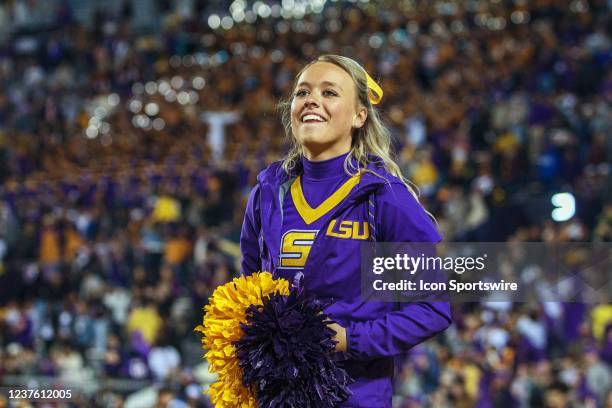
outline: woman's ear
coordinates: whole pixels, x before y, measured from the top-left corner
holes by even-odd
[[[363,107],[359,107],[357,113],[354,118],[352,127],[357,129],[363,127],[367,118],[367,108]]]

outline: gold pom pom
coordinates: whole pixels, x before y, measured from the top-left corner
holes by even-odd
[[[207,350],[205,357],[209,363],[209,369],[211,373],[218,373],[219,379],[209,388],[212,403],[218,408],[257,408],[257,404],[253,393],[242,385],[242,375],[233,343],[239,339],[243,334],[240,324],[246,321],[246,309],[252,305],[263,305],[262,299],[275,292],[285,295],[289,294],[289,281],[282,279],[274,279],[270,272],[258,272],[248,276],[241,276],[217,288],[209,299],[209,303],[204,309],[203,324],[196,327],[195,331],[203,332],[202,345],[203,349]]]

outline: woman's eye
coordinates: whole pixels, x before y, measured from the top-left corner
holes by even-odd
[[[302,97],[306,95],[308,91],[303,89],[301,90],[299,90],[295,92],[294,96],[298,97]]]
[[[323,93],[323,95],[330,96],[335,96],[338,94],[335,91],[331,90],[325,90]]]

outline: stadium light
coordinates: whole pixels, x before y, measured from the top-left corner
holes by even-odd
[[[156,93],[154,92],[157,92],[157,83],[153,81],[150,81],[146,83],[145,87],[145,91],[148,95],[152,95]]]
[[[111,93],[108,97],[108,104],[113,107],[117,106],[119,104],[120,100],[120,98],[118,94],[116,93]]]
[[[205,79],[203,77],[199,76],[198,76],[194,78],[193,77],[192,84],[193,88],[197,90],[199,90],[203,89],[206,83]]]
[[[213,14],[209,16],[208,20],[208,24],[211,29],[218,29],[221,23],[221,19],[217,14]]]
[[[526,11],[522,11],[519,10],[512,12],[510,18],[513,24],[520,24],[527,23],[529,19],[529,15]]]
[[[149,116],[154,116],[158,114],[159,112],[159,107],[156,103],[152,102],[149,102],[145,107],[145,113]]]
[[[139,112],[142,108],[142,103],[140,100],[134,99],[129,104],[129,110],[133,113],[135,114]]]
[[[276,49],[270,53],[270,58],[272,62],[277,63],[281,62],[284,58],[284,55],[282,51],[277,49]]]
[[[224,30],[228,30],[232,28],[234,24],[234,20],[229,16],[224,16],[221,21],[221,25]]]
[[[169,62],[171,67],[173,68],[177,68],[181,66],[181,59],[179,56],[175,55],[171,57]]]
[[[99,130],[99,132],[105,135],[109,133],[110,131],[110,124],[106,122],[102,122],[100,125]]]
[[[311,11],[317,14],[321,13],[324,9],[326,1],[327,0],[313,0],[311,4]]]
[[[159,93],[163,95],[172,90],[172,89],[169,83],[165,80],[161,80],[159,83],[158,88]]]
[[[257,14],[263,18],[268,18],[271,14],[271,7],[266,4],[261,4],[257,11]]]
[[[190,102],[190,98],[189,93],[185,91],[181,91],[177,96],[177,101],[182,105],[186,105]]]
[[[197,103],[199,99],[199,95],[194,91],[192,90],[188,92],[189,99],[189,103],[191,104],[195,104]]]
[[[182,77],[178,76],[174,76],[171,80],[170,83],[173,88],[177,90],[181,89],[182,88],[184,84],[184,80]]]
[[[165,126],[165,121],[161,118],[156,118],[152,123],[152,127],[157,131],[162,131]]]
[[[552,196],[551,201],[552,205],[556,207],[552,212],[551,216],[554,221],[558,222],[562,222],[566,221],[570,219],[574,216],[576,211],[575,198],[571,193],[557,193]]]
[[[241,23],[245,18],[245,12],[242,10],[238,10],[234,12],[232,12],[232,14],[233,20],[238,23]]]
[[[100,118],[102,118],[106,116],[108,112],[106,108],[102,106],[99,106],[94,109],[94,115]]]
[[[133,84],[132,89],[132,93],[135,94],[142,94],[144,91],[144,86],[142,83],[138,82],[137,82]]]
[[[253,10],[249,10],[246,12],[245,19],[244,19],[246,23],[251,24],[255,22],[257,18],[257,14],[252,11]]]
[[[166,101],[172,103],[176,101],[177,96],[176,91],[172,90],[169,90],[164,96],[164,97]]]
[[[141,114],[139,115],[138,116],[138,123],[141,128],[146,128],[151,125],[151,120],[146,116]]]
[[[271,15],[273,18],[277,18],[281,16],[281,6],[277,4],[275,4],[271,6]]]
[[[293,18],[297,20],[301,20],[305,16],[306,12],[306,6],[302,4],[300,4],[294,8],[292,14]]]
[[[230,6],[230,11],[232,14],[236,12],[244,12],[246,8],[246,2],[242,0],[234,0]]]
[[[100,120],[98,117],[94,116],[95,117],[91,117],[88,123],[90,127],[91,126],[96,127],[100,126],[101,121]]]
[[[89,139],[93,139],[97,137],[98,135],[98,128],[94,126],[89,126],[86,130],[86,135]]]

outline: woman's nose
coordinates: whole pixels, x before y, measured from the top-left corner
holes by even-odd
[[[308,107],[313,105],[318,106],[319,103],[317,98],[312,94],[314,93],[310,93],[305,99],[304,102],[304,106]]]

